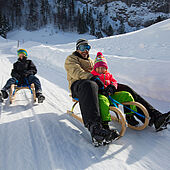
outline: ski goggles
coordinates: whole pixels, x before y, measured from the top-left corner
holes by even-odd
[[[78,46],[78,50],[83,51],[81,52],[88,51],[91,49],[91,46],[86,44],[87,45],[80,45]]]

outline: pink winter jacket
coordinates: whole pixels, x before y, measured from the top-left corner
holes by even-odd
[[[112,74],[107,71],[105,74],[101,74],[97,73],[94,69],[91,73],[92,74],[95,76],[95,75],[99,77],[102,82],[104,83],[104,87],[106,88],[107,86],[111,84],[115,86],[117,90],[117,81],[113,78]]]

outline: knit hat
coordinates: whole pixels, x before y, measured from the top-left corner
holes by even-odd
[[[94,62],[94,70],[98,67],[106,67],[104,68],[108,69],[107,62],[105,58],[101,52],[98,52]]]
[[[78,40],[77,41],[76,46],[76,50],[78,50],[78,47],[81,45],[89,45],[89,44],[88,40],[84,39],[80,39]]]
[[[27,51],[24,49],[21,49],[17,50],[18,57],[20,53],[21,55],[21,53],[25,54],[26,58],[28,56]]]

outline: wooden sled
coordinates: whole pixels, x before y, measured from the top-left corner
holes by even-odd
[[[121,125],[121,129],[119,133],[120,133],[120,137],[124,136],[124,134],[126,130],[127,125],[126,120],[124,115],[119,108],[118,108],[111,106],[110,105],[110,110],[116,113],[117,117],[117,118],[111,115],[111,119],[114,120],[119,120],[119,122]],[[82,118],[75,114],[73,111],[75,107],[78,102],[78,100],[72,99],[74,103],[75,102],[72,107],[71,111],[68,110],[67,112],[68,114],[76,119],[82,123],[83,123],[83,122]]]
[[[149,116],[148,112],[145,107],[141,104],[137,102],[128,102],[124,103],[121,104],[125,105],[134,105],[141,109],[145,117],[145,122],[141,125],[137,126],[133,126],[129,124],[127,124],[126,120],[125,115],[120,109],[114,106],[110,106],[110,111],[113,111],[116,115],[117,116],[113,116],[111,113],[111,117],[112,121],[116,121],[120,123],[121,127],[121,130],[119,131],[120,135],[120,137],[124,136],[125,132],[127,127],[129,127],[136,130],[143,130],[147,125],[148,127],[149,121]],[[76,119],[82,123],[83,123],[83,122],[82,118],[75,114],[73,111],[76,105],[79,101],[74,99],[71,100],[74,102],[75,102],[72,107],[71,111],[68,110],[67,112],[68,114]]]
[[[9,101],[10,99],[10,104],[12,104],[12,103],[15,99],[15,98],[17,91],[21,90],[22,89],[29,89],[33,95],[33,102],[36,102],[36,95],[35,90],[35,86],[33,83],[29,86],[18,86],[14,84],[11,85],[10,92]]]

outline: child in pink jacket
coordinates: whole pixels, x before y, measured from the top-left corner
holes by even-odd
[[[101,52],[98,52],[95,60],[94,67],[93,71],[90,73],[94,75],[94,76],[98,76],[100,79],[104,84],[104,90],[100,91],[99,92],[99,100],[100,112],[103,124],[103,127],[108,128],[109,128],[108,123],[110,120],[111,122],[111,117],[109,111],[110,102],[107,96],[109,95],[114,99],[121,103],[126,102],[134,101],[133,97],[130,93],[125,91],[117,92],[116,91],[118,85],[116,80],[114,78],[111,73],[108,72],[108,67],[107,62],[105,58]],[[127,110],[126,111],[126,118],[129,124],[135,126],[139,124],[139,122],[135,120],[131,111]],[[132,110],[137,111],[136,106],[130,106],[130,107]]]

